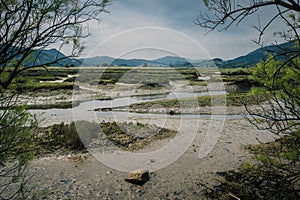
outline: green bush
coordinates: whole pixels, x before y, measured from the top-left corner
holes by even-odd
[[[37,124],[34,118],[30,113],[26,112],[24,108],[20,107],[11,109],[7,107],[1,111],[0,120],[0,178],[1,182],[0,187],[0,199],[16,199],[16,197],[24,199],[27,197],[23,196],[28,194],[28,187],[26,187],[27,179],[25,173],[30,160],[33,158],[33,146],[32,146],[34,134],[34,129],[36,128]],[[3,98],[1,98],[1,99],[3,103]]]
[[[215,199],[232,199],[232,194],[241,199],[251,200],[262,199],[289,200],[300,199],[300,193],[299,189],[300,179],[300,137],[294,136],[287,136],[268,144],[252,145],[248,146],[248,149],[255,154],[256,164],[244,163],[239,170],[233,171],[221,172],[217,173],[224,178],[220,185],[210,188],[207,187],[204,192],[207,197]]]

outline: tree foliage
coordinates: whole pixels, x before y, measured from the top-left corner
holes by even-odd
[[[205,4],[209,9],[211,13],[201,14],[196,21],[196,24],[211,30],[226,30],[234,24],[242,23],[244,19],[256,13],[260,10],[266,7],[272,7],[276,9],[269,21],[262,25],[259,20],[256,28],[259,32],[259,40],[256,42],[260,43],[262,36],[265,32],[276,20],[280,19],[280,22],[285,24],[286,28],[282,31],[278,31],[274,33],[287,42],[285,45],[279,45],[274,41],[275,48],[269,52],[271,56],[265,61],[257,65],[253,71],[254,75],[251,77],[263,87],[253,89],[253,92],[260,93],[271,96],[271,98],[265,105],[261,105],[259,111],[247,109],[251,116],[251,122],[259,128],[269,130],[278,134],[283,133],[291,133],[299,129],[300,120],[299,111],[299,103],[300,95],[299,91],[300,65],[300,45],[299,31],[300,27],[300,2],[293,0],[250,0],[246,1],[236,0],[223,0],[219,1],[213,0],[204,0]]]
[[[25,109],[20,107],[18,96],[21,91],[16,91],[10,86],[17,77],[30,68],[43,67],[39,62],[39,56],[42,56],[42,50],[56,46],[60,48],[68,48],[70,53],[65,57],[58,53],[51,62],[56,62],[67,57],[74,57],[79,55],[83,49],[82,39],[89,36],[89,30],[88,23],[92,20],[98,20],[101,13],[107,12],[105,8],[110,4],[110,0],[0,0],[0,109],[0,199],[15,199],[26,198],[27,191],[26,186],[27,178],[25,173],[27,164],[32,157],[31,148],[34,129],[37,125],[34,116],[30,115]],[[24,65],[29,60],[33,63],[28,66]],[[53,63],[43,63],[43,65],[51,64]]]
[[[232,198],[251,199],[298,199],[300,195],[299,191],[300,179],[300,173],[299,169],[300,165],[300,136],[299,132],[300,128],[300,42],[299,34],[300,22],[300,1],[290,0],[250,0],[246,1],[238,0],[204,0],[205,5],[210,9],[210,13],[201,14],[196,21],[197,24],[210,30],[218,29],[220,31],[226,30],[233,25],[237,25],[243,23],[244,19],[267,7],[272,7],[276,10],[265,24],[257,23],[258,37],[257,43],[263,46],[262,41],[263,36],[272,24],[281,22],[285,25],[285,29],[274,33],[275,36],[279,36],[287,44],[279,46],[275,40],[273,44],[276,47],[269,51],[270,57],[253,68],[251,79],[258,83],[258,87],[253,87],[251,91],[253,93],[266,96],[267,101],[261,102],[257,99],[258,106],[255,108],[246,107],[249,121],[259,129],[268,130],[283,137],[277,141],[265,146],[262,144],[254,151],[257,163],[255,165],[249,164],[244,165],[239,171],[233,171],[221,173],[225,180],[218,186],[207,190],[210,197],[228,199]]]
[[[256,66],[253,71],[252,79],[261,84],[261,87],[252,88],[252,93],[259,93],[260,95],[271,96],[265,103],[259,102],[259,107],[254,110],[249,108],[246,105],[247,110],[251,117],[249,117],[250,121],[259,129],[265,129],[277,134],[291,134],[300,129],[300,71],[299,67],[300,62],[300,58],[296,58],[292,60],[294,62],[284,63],[286,61],[270,59],[265,63],[261,63]],[[262,123],[261,119],[265,119]]]
[[[42,50],[53,45],[63,47],[67,45],[72,51],[67,57],[73,57],[79,55],[83,49],[81,39],[87,37],[89,34],[87,23],[92,20],[99,20],[99,13],[106,12],[105,8],[110,2],[110,0],[4,0],[0,0],[0,55],[0,77],[4,74],[7,78],[1,79],[0,86],[6,89],[14,78],[29,67],[38,67],[37,61]],[[24,67],[23,64],[27,59],[33,59],[36,61],[30,66]],[[65,58],[57,54],[55,61]]]
[[[254,154],[257,161],[256,163],[246,163],[242,164],[239,170],[233,170],[219,173],[224,179],[219,185],[212,188],[206,187],[205,191],[204,191],[207,196],[213,199],[240,199],[255,200],[257,199],[292,200],[300,198],[299,186],[300,170],[300,142],[299,137],[292,136],[288,136],[268,144],[264,144],[249,146],[248,149]],[[299,130],[298,132],[294,134],[299,134]]]
[[[29,160],[33,158],[32,147],[32,141],[34,134],[34,130],[37,124],[35,118],[30,114],[22,107],[13,107],[15,102],[15,96],[5,97],[1,96],[1,106],[4,106],[0,114],[0,199],[12,199],[25,198],[28,193],[27,188],[25,186],[28,179],[25,175],[26,170]]]

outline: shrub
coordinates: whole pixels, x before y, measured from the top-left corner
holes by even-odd
[[[28,163],[33,157],[32,144],[34,133],[34,129],[37,125],[35,120],[33,116],[26,112],[24,108],[20,107],[16,108],[11,108],[7,107],[1,110],[0,123],[0,199],[18,199],[20,198],[25,199],[28,194],[28,187],[26,187],[27,178],[25,174],[27,167]],[[3,103],[3,98],[1,98],[1,103]]]
[[[299,186],[300,182],[300,142],[299,131],[291,136],[287,136],[268,144],[264,144],[248,146],[248,149],[254,154],[257,161],[257,164],[244,163],[238,171],[219,172],[218,174],[226,179],[220,183],[221,184],[212,188],[207,188],[205,192],[207,197],[215,199],[230,199],[232,194],[241,199],[266,199],[291,200],[300,198]]]

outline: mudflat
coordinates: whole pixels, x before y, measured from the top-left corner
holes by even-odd
[[[203,158],[198,158],[199,150],[202,145],[211,120],[201,120],[198,132],[194,140],[185,153],[177,160],[170,165],[162,169],[150,172],[150,180],[142,186],[131,184],[123,180],[127,177],[128,172],[121,172],[110,167],[106,166],[96,159],[89,153],[82,153],[58,156],[52,155],[34,160],[29,167],[28,173],[33,175],[30,181],[33,190],[40,199],[134,199],[203,199],[204,197],[202,192],[204,188],[203,184],[206,185],[218,184],[216,172],[234,169],[238,169],[243,162],[254,162],[248,152],[243,147],[243,145],[254,144],[271,141],[275,139],[274,135],[268,132],[262,131],[257,131],[246,119],[237,119],[233,120],[226,120],[222,131],[218,138],[217,143],[209,154]],[[152,151],[160,148],[169,141],[156,141],[144,148]],[[172,129],[176,127],[180,119],[173,119],[166,128]],[[149,119],[140,119],[141,124]],[[187,135],[191,130],[186,130]]]

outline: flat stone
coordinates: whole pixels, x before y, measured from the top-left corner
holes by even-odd
[[[148,181],[149,181],[150,177],[149,175],[149,171],[147,170],[143,170],[139,169],[141,170],[137,170],[130,173],[129,174],[125,180],[126,181],[130,183],[138,185],[142,185]]]

